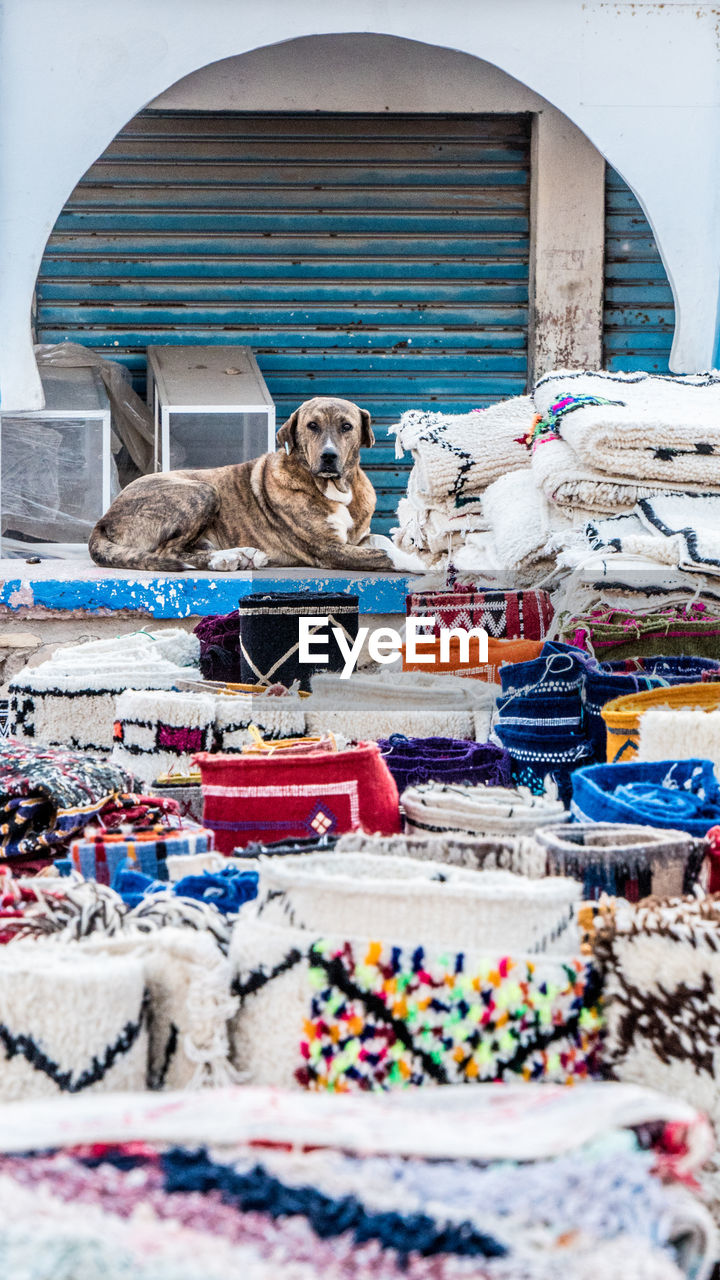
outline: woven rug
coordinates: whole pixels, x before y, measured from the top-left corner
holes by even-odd
[[[483,628],[495,639],[517,639],[540,640],[545,638],[553,618],[553,607],[548,593],[542,590],[510,591],[457,590],[430,590],[416,591],[407,596],[406,613],[407,617],[432,617],[432,632],[439,636],[441,628],[462,628],[466,629]]]
[[[609,1272],[629,1280],[708,1280],[715,1244],[712,1222],[680,1181],[701,1169],[708,1153],[707,1130],[694,1110],[629,1085],[590,1085],[575,1089],[506,1085],[374,1096],[338,1096],[241,1088],[172,1096],[161,1109],[145,1095],[76,1098],[70,1111],[62,1100],[1,1110],[0,1185],[7,1218],[0,1242],[0,1261],[4,1274],[31,1280],[76,1280],[102,1276],[104,1280],[221,1280],[241,1274],[253,1280],[338,1280],[535,1280],[603,1280]]]
[[[714,576],[720,574],[720,496],[716,493],[697,494],[691,493],[678,494],[661,493],[638,503],[638,514],[643,523],[657,535],[662,543],[669,539],[680,540],[682,549],[677,565],[684,569],[695,570]]]
[[[437,862],[479,870],[503,870],[531,878],[540,878],[546,874],[547,857],[533,837],[483,839],[450,832],[443,834],[380,836],[361,833],[347,833],[340,837],[336,845],[337,854],[361,852],[385,856],[406,857],[416,860]]]
[[[640,719],[638,746],[638,760],[643,761],[656,761],[662,759],[682,759],[692,755],[711,760],[716,770],[720,769],[720,705],[714,710],[706,710],[701,707],[682,709],[652,709],[644,713]],[[719,687],[710,684],[701,687]]]
[[[568,880],[527,880],[501,872],[475,872],[433,863],[347,853],[262,863],[257,909],[234,934],[231,955],[235,965],[235,989],[241,1000],[237,1039],[238,1067],[255,1083],[298,1084],[315,1089],[383,1089],[415,1084],[526,1078],[565,1080],[591,1071],[599,1022],[593,971],[573,948],[577,941],[575,907],[581,887]],[[271,1051],[261,1028],[275,1028]],[[513,950],[511,943],[530,944],[531,951]],[[543,993],[546,1003],[542,1013],[537,998]]]
[[[131,770],[146,783],[153,783],[158,776],[173,770],[186,774],[191,767],[194,753],[211,749],[214,739],[215,699],[209,695],[171,691],[137,691],[129,689],[117,697],[112,761]]]
[[[553,784],[548,784],[543,795],[533,794],[528,788],[513,788],[453,785],[428,783],[406,789],[401,798],[405,819],[405,832],[410,835],[442,834],[449,832],[490,839],[529,835],[538,827],[565,821],[568,816]]]
[[[592,756],[593,746],[586,729],[582,699],[585,669],[581,654],[555,642],[546,642],[536,660],[502,667],[500,671],[502,693],[498,698],[498,716],[495,726],[496,735],[508,751],[512,760],[514,782],[542,794],[548,776],[554,783],[563,801],[569,803],[571,792],[570,778],[573,771]]]
[[[604,972],[604,1005],[608,1022],[603,1056],[615,1077],[669,1092],[702,1108],[717,1122],[720,1118],[720,1096],[718,1092],[720,1023],[720,916],[717,896],[706,898],[649,899],[639,905],[618,901],[596,926],[594,953]]]
[[[720,484],[720,431],[717,426],[720,403],[720,378],[711,374],[683,377],[631,374],[560,372],[548,374],[536,384],[533,394],[539,417],[532,435],[532,469],[536,482],[547,498],[560,507],[580,507],[595,511],[613,513],[633,508],[637,501],[660,490],[696,488],[702,490]]]
[[[144,1089],[146,1081],[148,1048],[148,1013],[143,966],[137,957],[104,958],[91,965],[75,949],[18,942],[0,948],[0,1099],[6,1101],[66,1092],[75,1093],[90,1090]]]
[[[594,765],[574,772],[572,780],[573,793],[571,809],[574,820],[583,823],[612,822],[681,830],[702,839],[709,829],[720,821],[720,788],[710,760],[690,759],[680,761],[666,760],[661,762]]]
[[[686,657],[698,656],[716,660],[720,636],[720,609],[707,601],[677,604],[653,604],[647,599],[633,609],[615,607],[605,604],[595,605],[578,617],[561,617],[558,636],[569,643],[586,649],[602,660],[616,660],[660,655]]]
[[[0,742],[0,850],[3,857],[50,855],[66,845],[70,839],[96,817],[112,793],[131,791],[131,776],[120,767],[106,760],[56,747],[39,747],[8,739]]]
[[[597,900],[604,894],[636,901],[650,895],[669,896],[691,891],[698,878],[702,863],[708,851],[708,842],[679,831],[610,823],[598,823],[588,826],[573,824],[537,829],[534,839],[547,856],[547,873],[569,876],[582,881],[584,900]]]
[[[411,737],[448,737],[486,742],[490,735],[498,690],[494,685],[478,680],[457,680],[451,673],[435,674],[437,667],[429,669],[418,665],[417,669],[398,671],[393,665],[375,674],[355,673],[347,680],[335,675],[315,675],[312,681],[312,696],[304,702],[307,730],[311,735],[332,732],[351,740],[370,740],[387,738],[398,733]]]
[[[516,397],[483,410],[457,416],[409,409],[390,431],[396,438],[398,456],[408,449],[412,452],[418,492],[429,506],[439,506],[465,512],[477,507],[479,498],[490,483],[505,473],[529,465],[522,439],[532,424],[533,406],[530,397]]]
[[[342,671],[345,659],[332,632],[333,627],[341,629],[350,645],[357,638],[359,597],[343,594],[300,592],[248,596],[239,605],[240,680],[268,685],[278,681],[288,687],[298,680],[300,689],[309,689],[312,675],[320,671]],[[301,617],[327,618],[329,622],[315,625],[312,633],[321,632],[327,636],[328,663],[309,664],[299,662],[300,637],[299,622]]]
[[[720,687],[712,683],[694,682],[687,684],[677,684],[669,688],[655,688],[630,694],[614,699],[603,706],[601,713],[606,725],[607,739],[607,760],[612,763],[631,761],[639,758],[638,749],[641,727],[644,716],[655,709],[662,708],[687,711],[694,708],[710,712],[720,709]],[[700,757],[705,756],[698,743],[692,743],[692,751],[688,754],[687,745],[681,754],[683,758],[689,758],[689,754]],[[677,757],[669,741],[667,749],[663,754],[645,758],[668,760]],[[656,738],[656,746],[661,745]]]
[[[492,743],[479,744],[448,738],[409,738],[396,734],[387,739],[379,740],[378,746],[401,794],[408,786],[430,781],[496,785],[508,785],[511,780],[511,764],[507,752]]]
[[[357,747],[337,752],[269,756],[208,754],[202,752],[196,759],[201,771],[204,800],[204,824],[215,832],[216,846],[223,854],[254,841],[340,833],[360,827],[389,834],[399,831],[398,795],[395,783],[375,743],[360,743]]]

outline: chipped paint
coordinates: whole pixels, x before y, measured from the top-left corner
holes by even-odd
[[[358,594],[362,614],[404,613],[408,579],[404,574],[360,575],[330,574],[320,577],[309,571],[294,571],[276,576],[229,574],[214,578],[208,575],[175,575],[171,578],[95,569],[73,575],[67,564],[59,566],[57,562],[48,562],[31,572],[13,560],[1,566],[9,573],[0,580],[0,614],[41,617],[45,613],[73,616],[86,613],[100,615],[119,613],[139,614],[160,619],[184,618],[229,612],[237,606],[240,599],[251,594],[306,591]]]

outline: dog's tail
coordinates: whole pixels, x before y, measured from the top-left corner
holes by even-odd
[[[148,571],[175,572],[184,570],[187,566],[183,560],[170,556],[152,552],[137,546],[114,542],[109,536],[102,520],[96,524],[89,538],[88,547],[92,560],[101,567],[135,569]]]

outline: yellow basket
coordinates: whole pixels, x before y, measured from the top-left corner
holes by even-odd
[[[602,715],[607,731],[607,761],[611,763],[630,762],[636,758],[638,750],[640,718],[647,710],[655,708],[717,710],[720,706],[720,684],[697,682],[646,690],[613,699],[602,708]]]

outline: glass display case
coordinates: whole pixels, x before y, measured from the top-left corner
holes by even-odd
[[[148,349],[148,403],[152,409],[155,426],[155,470],[162,471],[173,469],[206,468],[248,461],[275,448],[275,407],[251,349],[243,346],[151,345]]]
[[[95,368],[39,368],[46,402],[42,410],[0,413],[0,527],[5,551],[14,544],[53,543],[86,544],[92,528],[114,497],[112,479],[114,470],[111,452],[111,408],[101,377]]]

